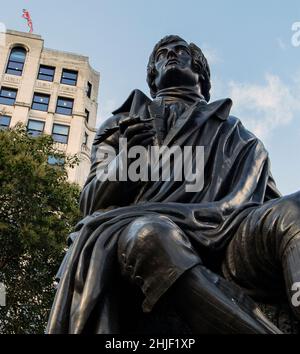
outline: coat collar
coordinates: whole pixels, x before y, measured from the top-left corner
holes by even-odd
[[[115,115],[123,113],[129,113],[129,116],[135,118],[139,117],[143,119],[143,118],[147,119],[148,105],[151,104],[152,100],[146,96],[143,92],[137,89],[134,89],[124,103],[116,110],[111,113]]]
[[[131,92],[131,93],[124,103],[116,110],[112,112],[114,115],[122,113],[129,113],[129,115],[133,117],[137,117],[146,118],[148,114],[148,106],[153,101],[141,91],[137,89]],[[218,100],[211,103],[207,103],[204,101],[200,101],[197,105],[197,109],[203,113],[207,118],[214,115],[215,116],[222,120],[227,120],[232,106],[232,100],[228,98],[224,99]]]

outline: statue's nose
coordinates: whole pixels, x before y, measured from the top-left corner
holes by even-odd
[[[167,54],[167,59],[172,58],[176,58],[177,56],[176,52],[174,50],[170,49]]]

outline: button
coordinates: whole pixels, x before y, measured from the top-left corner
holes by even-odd
[[[125,265],[127,260],[126,259],[126,255],[124,253],[122,254],[121,255],[123,263],[125,263]]]
[[[144,283],[144,281],[142,277],[138,276],[136,276],[135,279],[136,284],[140,286],[142,286]]]
[[[126,267],[127,271],[132,272],[133,270],[133,266],[130,265]]]

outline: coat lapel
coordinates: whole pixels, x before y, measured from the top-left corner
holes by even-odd
[[[212,103],[208,104],[204,100],[194,103],[176,122],[174,126],[167,135],[164,141],[164,145],[170,145],[174,140],[186,127],[201,123],[203,123],[207,120],[213,116],[225,121],[228,118],[232,104],[232,101],[229,99],[222,99],[224,100],[219,100]],[[197,112],[197,122],[193,119],[196,119],[195,115]]]
[[[139,117],[143,120],[149,118],[148,107],[148,106],[152,101],[141,91],[137,89],[133,91],[132,92],[125,102],[119,108],[113,112],[112,112],[114,115],[122,113],[128,113],[130,117],[135,118]]]

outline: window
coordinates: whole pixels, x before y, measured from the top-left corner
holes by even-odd
[[[66,115],[72,115],[74,100],[69,98],[58,97],[56,111],[56,113]]]
[[[8,88],[2,87],[0,91],[0,104],[7,105],[14,105],[16,98],[17,94],[17,90],[15,89]]]
[[[88,143],[88,137],[89,137],[87,133],[85,132],[84,136],[83,145],[87,145]]]
[[[87,84],[87,95],[90,99],[91,98],[92,90],[92,85],[89,81]]]
[[[79,72],[70,70],[64,69],[63,70],[61,79],[61,83],[64,84],[69,85],[76,86],[77,82],[78,73]]]
[[[49,156],[48,159],[48,164],[54,166],[63,166],[65,162],[65,159],[64,158],[60,158],[55,156]]]
[[[86,120],[87,124],[89,122],[89,118],[90,112],[86,109],[85,108]]]
[[[49,102],[50,100],[50,96],[45,94],[35,93],[34,94],[32,106],[32,109],[42,111],[48,111]]]
[[[44,130],[45,123],[42,121],[33,120],[29,120],[28,122],[27,129],[29,135],[34,136],[38,136],[42,134]]]
[[[6,73],[12,75],[21,76],[23,71],[25,61],[26,57],[26,51],[24,48],[20,47],[16,47],[12,49],[9,57],[8,64],[6,69]]]
[[[0,130],[2,130],[6,129],[10,126],[11,118],[10,116],[9,116],[4,115],[0,116]]]
[[[53,126],[52,137],[54,141],[60,143],[67,144],[68,140],[69,130],[69,126],[62,125],[58,124],[54,124]]]
[[[53,67],[42,65],[41,65],[39,69],[38,80],[49,81],[49,82],[53,82],[55,73],[55,68]]]

